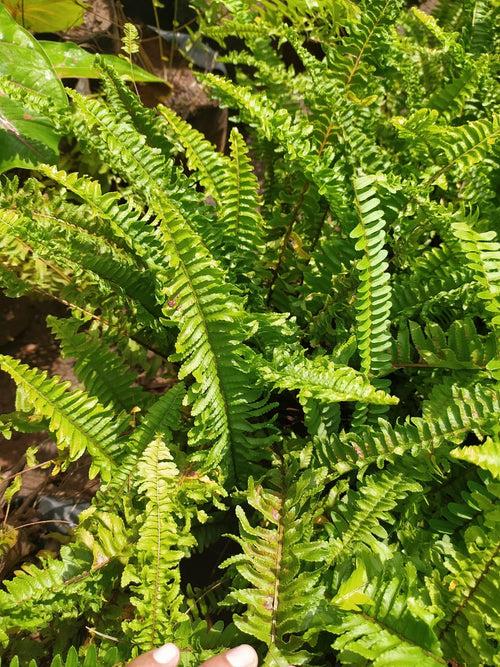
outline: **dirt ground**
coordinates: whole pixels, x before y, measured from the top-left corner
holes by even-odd
[[[7,506],[0,507],[0,518],[5,526],[15,527],[26,526],[18,530],[17,543],[0,558],[0,574],[5,577],[21,562],[34,555],[41,549],[55,549],[64,538],[52,532],[56,524],[39,523],[44,517],[37,506],[40,495],[52,497],[66,503],[79,503],[89,501],[96,489],[96,482],[88,480],[88,463],[82,459],[65,472],[56,476],[51,475],[52,467],[31,469],[22,474],[22,487],[7,512]],[[53,301],[38,301],[27,298],[12,300],[0,294],[0,353],[10,355],[29,365],[37,367],[76,383],[72,368],[72,361],[60,358],[59,346],[46,325],[47,314],[63,316],[66,312],[64,307]],[[47,433],[14,434],[10,440],[0,437],[0,489],[17,473],[25,468],[25,453],[29,446],[38,446],[37,459],[39,463],[50,461],[56,453],[55,445]],[[0,413],[11,412],[15,406],[15,384],[5,373],[0,372]]]

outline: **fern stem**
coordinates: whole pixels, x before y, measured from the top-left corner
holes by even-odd
[[[282,242],[276,266],[273,270],[268,290],[266,301],[266,305],[269,306],[271,302],[273,290],[280,270],[283,262],[284,257],[294,226],[297,221],[301,207],[303,203],[306,194],[311,184],[307,181],[304,184],[298,200],[294,208]]]
[[[285,530],[284,521],[284,509],[286,493],[286,477],[283,459],[280,466],[281,488],[281,503],[279,520],[277,534],[277,549],[275,555],[275,568],[274,573],[275,575],[272,605],[271,628],[270,639],[271,644],[275,644],[277,637],[277,616],[279,603],[280,585],[280,576],[282,567],[283,547]]]

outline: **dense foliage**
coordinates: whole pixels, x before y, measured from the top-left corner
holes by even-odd
[[[264,665],[488,665],[498,664],[498,571],[500,248],[494,229],[498,123],[493,48],[494,4],[484,0],[436,3],[435,16],[404,8],[398,0],[328,0],[317,10],[304,0],[228,0],[200,6],[201,34],[221,44],[236,78],[199,74],[209,91],[231,110],[234,123],[225,155],[170,109],[148,110],[104,61],[96,63],[103,78],[102,97],[84,97],[69,89],[70,104],[63,106],[5,76],[0,81],[3,96],[48,120],[55,133],[77,143],[83,166],[36,164],[30,176],[3,175],[0,199],[0,282],[10,296],[41,292],[66,303],[72,316],[49,321],[65,355],[74,358],[81,389],[1,355],[0,365],[17,383],[17,410],[0,418],[2,433],[49,429],[58,445],[60,469],[87,455],[101,488],[60,555],[27,565],[0,589],[0,636],[6,656],[24,663],[70,652],[66,665],[114,665],[167,640],[181,646],[183,665],[193,665],[228,646],[247,640],[260,651]],[[173,371],[178,381],[161,396],[144,390],[138,378]]]

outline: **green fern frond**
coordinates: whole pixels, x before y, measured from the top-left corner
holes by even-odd
[[[438,143],[442,156],[439,162],[444,163],[428,180],[428,184],[435,183],[452,168],[456,168],[465,171],[482,160],[493,148],[500,135],[500,129],[497,116],[492,120],[478,120],[462,126],[445,128],[438,136]]]
[[[390,345],[389,318],[391,307],[391,298],[390,275],[388,271],[387,252],[384,248],[385,240],[385,223],[382,210],[378,208],[380,201],[376,196],[376,191],[373,185],[376,180],[373,176],[360,175],[354,182],[356,194],[356,206],[360,223],[351,233],[352,238],[359,239],[356,243],[355,249],[363,254],[357,265],[360,282],[358,290],[356,307],[357,313],[357,331],[359,352],[361,359],[361,369],[369,377],[377,376],[386,371],[390,362]]]
[[[272,364],[263,366],[259,369],[264,378],[280,389],[298,390],[300,398],[305,400],[311,398],[317,399],[329,403],[348,401],[357,401],[385,405],[396,404],[398,399],[387,394],[371,385],[364,375],[347,366],[334,364],[328,357],[318,356],[310,360],[298,355],[290,358],[289,354],[276,352]]]
[[[405,472],[393,468],[365,477],[359,487],[358,491],[348,491],[345,497],[335,506],[331,515],[332,523],[325,525],[330,535],[329,562],[335,562],[343,559],[364,543],[370,550],[383,554],[386,546],[381,543],[388,535],[385,525],[394,523],[393,510],[406,498],[411,494],[421,492],[422,488],[419,483],[408,478]]]
[[[65,655],[59,654],[52,658],[49,667],[113,667],[118,663],[119,657],[119,653],[117,648],[113,647],[104,651],[96,649],[96,645],[90,645],[85,653],[85,657],[79,657],[77,649],[73,646],[69,649]],[[0,667],[22,667],[17,656],[8,663],[0,661]],[[33,658],[27,663],[27,667],[36,667],[42,664],[38,662]]]
[[[131,601],[135,608],[134,619],[126,624],[126,631],[133,634],[133,640],[142,650],[148,650],[160,645],[173,636],[176,625],[187,618],[180,609],[181,602],[179,562],[194,544],[194,539],[189,533],[189,524],[182,526],[176,520],[178,484],[179,472],[164,441],[159,438],[149,444],[138,464],[136,476],[137,490],[140,497],[144,497],[146,504],[141,523],[136,555],[124,572],[127,583],[133,583]]]
[[[147,137],[147,141],[150,146],[159,150],[165,158],[171,155],[173,147],[165,133],[163,124],[156,110],[145,107],[141,102],[139,97],[131,90],[127,84],[117,73],[114,68],[107,63],[105,59],[96,54],[95,65],[102,74],[102,84],[107,98],[116,115],[126,122],[130,117],[133,121],[134,125],[144,137]],[[172,164],[170,161],[166,163],[165,178],[169,175]]]
[[[461,447],[453,449],[450,454],[453,458],[462,460],[476,465],[490,472],[496,479],[500,478],[500,443],[497,438],[487,438],[481,445]]]
[[[500,493],[499,485],[489,472],[484,472],[480,470],[476,473],[474,469],[464,470],[463,466],[459,464],[456,469],[464,473],[461,477],[449,478],[449,483],[440,488],[434,487],[436,491],[430,504],[427,522],[432,529],[434,533],[451,536],[443,539],[443,543],[439,545],[446,550],[445,541],[450,538],[453,543],[463,549],[463,545],[467,543],[469,534],[474,531],[496,529],[497,520],[496,516]],[[454,457],[452,449],[450,456]]]
[[[104,601],[92,600],[93,594],[86,586],[90,583],[96,585],[101,581],[105,588],[113,582],[103,580],[103,571],[112,560],[108,557],[103,556],[100,563],[95,563],[91,552],[80,544],[62,547],[60,558],[47,560],[42,568],[31,564],[27,565],[12,579],[4,582],[4,589],[0,591],[0,641],[5,645],[9,638],[9,634],[22,629],[31,633],[47,625],[56,617],[77,618],[83,608],[100,607]]]
[[[495,5],[487,0],[472,0],[467,3],[463,9],[463,38],[465,48],[475,54],[482,53],[490,54],[495,52],[495,38],[496,34],[495,29],[497,24],[498,16]]]
[[[241,506],[236,509],[240,525],[240,537],[233,537],[240,545],[243,552],[225,561],[224,566],[235,566],[239,574],[251,587],[232,590],[227,601],[245,605],[247,609],[243,615],[234,617],[234,621],[239,629],[263,642],[271,655],[267,664],[276,665],[285,659],[296,664],[304,664],[308,654],[300,652],[302,642],[297,635],[304,626],[306,619],[320,603],[325,591],[319,581],[321,569],[311,570],[306,563],[320,563],[325,557],[326,543],[315,539],[312,518],[321,511],[318,502],[318,492],[326,475],[323,469],[305,471],[299,476],[295,465],[281,462],[265,487],[250,480],[247,499],[250,504],[263,518],[267,525],[252,526]]]
[[[256,288],[255,281],[262,280],[263,269],[262,264],[262,257],[264,250],[264,237],[265,225],[259,210],[262,203],[260,195],[258,182],[248,155],[248,148],[241,134],[234,127],[230,136],[231,163],[222,183],[221,190],[220,212],[218,218],[218,223],[223,231],[224,237],[222,254],[232,259],[229,263],[229,273],[235,283],[242,281],[252,284],[252,291]]]
[[[169,188],[162,180],[164,172],[161,157],[145,145],[143,138],[132,128],[116,121],[112,114],[101,102],[85,100],[75,97],[78,134],[92,145],[97,144],[101,150],[111,151],[116,170],[129,180],[161,222],[156,232],[142,224],[142,238],[129,239],[137,253],[150,261],[162,286],[157,298],[163,305],[164,316],[178,324],[180,328],[176,344],[177,358],[183,361],[179,375],[181,379],[193,373],[196,380],[188,395],[196,425],[190,435],[192,445],[198,448],[214,443],[206,462],[208,467],[221,466],[229,481],[244,479],[249,473],[247,460],[256,462],[267,457],[264,448],[266,441],[246,435],[258,430],[250,421],[264,413],[259,391],[243,369],[246,365],[241,301],[231,293],[231,288],[220,269],[192,227],[192,220],[199,216],[199,207],[191,207],[190,214],[164,193]],[[152,234],[154,239],[150,244],[148,239]],[[235,335],[234,324],[240,333]]]
[[[164,121],[165,132],[177,149],[184,152],[187,160],[188,168],[195,173],[197,179],[203,187],[207,195],[212,196],[219,205],[223,202],[223,183],[225,175],[229,168],[230,162],[226,156],[216,150],[214,146],[198,131],[168,107],[160,106],[159,110]]]
[[[393,366],[398,367],[407,367],[418,366],[465,370],[466,369],[474,370],[485,369],[490,361],[496,358],[497,353],[495,337],[493,333],[486,336],[479,335],[472,319],[455,320],[446,332],[439,324],[430,321],[423,327],[410,320],[406,326],[400,329],[393,359]],[[410,337],[417,354],[415,358],[410,341]]]
[[[487,60],[484,59],[469,66],[465,67],[463,72],[458,76],[434,92],[430,97],[425,106],[432,109],[436,109],[445,120],[449,121],[459,115],[467,101],[472,98],[476,91],[482,74],[486,70]]]
[[[467,221],[463,220],[451,225],[454,234],[459,241],[460,247],[466,258],[468,266],[473,273],[482,290],[477,295],[486,302],[485,308],[492,316],[492,324],[496,327],[500,327],[500,244],[494,231],[478,232]]]
[[[444,667],[447,663],[442,654],[438,639],[432,627],[433,617],[427,610],[422,600],[417,599],[413,593],[405,590],[401,581],[396,578],[388,581],[380,576],[361,590],[368,600],[357,612],[336,610],[331,613],[334,621],[327,629],[340,636],[334,641],[334,648],[338,650],[341,664],[349,664],[368,661],[375,665],[421,665],[427,667]],[[408,599],[411,595],[411,605]]]
[[[136,378],[132,372],[126,368],[114,353],[106,347],[105,342],[93,332],[79,332],[82,322],[73,318],[60,319],[49,316],[48,323],[51,329],[60,341],[64,356],[75,358],[74,372],[88,393],[98,398],[99,402],[103,405],[111,404],[116,412],[124,411],[128,413],[134,408],[144,407],[148,399],[147,395],[140,387],[132,385]]]
[[[93,461],[90,472],[91,477],[99,473],[104,481],[108,481],[113,473],[115,456],[120,449],[126,424],[126,416],[116,414],[100,405],[97,399],[90,396],[81,390],[67,391],[71,383],[62,381],[56,377],[50,377],[44,372],[33,369],[8,356],[0,355],[0,368],[11,376],[18,388],[17,405],[24,411],[33,411],[38,415],[49,420],[49,430],[55,434],[59,448],[67,461],[75,461],[87,451],[91,454]]]
[[[139,533],[136,552],[125,568],[123,579],[132,585],[133,594],[131,601],[136,609],[134,619],[124,624],[125,631],[132,635],[133,643],[144,649],[151,649],[169,638],[175,637],[175,632],[188,617],[181,607],[185,606],[180,586],[181,577],[179,563],[196,543],[192,530],[192,523],[198,513],[197,506],[222,494],[222,489],[208,478],[194,474],[184,475],[180,473],[163,438],[156,438],[146,448],[137,466],[136,484],[139,500],[145,501],[144,509],[137,522]]]
[[[135,330],[148,329],[154,340],[157,327],[157,316],[160,312],[151,296],[153,283],[150,276],[138,267],[130,256],[106,243],[102,238],[97,238],[85,230],[79,229],[65,219],[71,212],[65,211],[64,217],[57,217],[49,213],[32,211],[29,207],[21,212],[5,208],[0,210],[0,228],[5,236],[18,240],[43,261],[54,279],[49,292],[57,291],[53,288],[62,284],[70,289],[82,284],[95,287],[95,307],[103,307],[103,300],[114,298],[115,317],[120,303],[123,309],[129,312],[131,321],[135,310]],[[37,277],[35,273],[32,280],[37,284]],[[81,301],[77,294],[76,299],[77,306]]]
[[[448,659],[466,661],[470,663],[494,664],[497,654],[496,640],[500,629],[500,619],[497,602],[499,593],[500,556],[497,536],[478,531],[476,539],[472,538],[466,553],[453,552],[444,560],[448,573],[441,581],[437,575],[429,583],[433,601],[444,610],[444,616],[440,621],[436,629],[443,647],[443,651]]]
[[[29,415],[20,410],[9,413],[4,413],[0,414],[0,434],[7,440],[11,439],[13,431],[20,433],[34,433],[46,430],[47,425],[46,421],[33,415]]]
[[[392,318],[413,317],[418,313],[427,320],[437,303],[442,307],[449,302],[452,306],[457,302],[462,312],[464,301],[472,306],[471,301],[475,296],[473,273],[457,261],[455,249],[446,244],[423,252],[421,257],[412,263],[411,270],[399,275],[399,279],[394,285],[392,295]]]
[[[396,0],[375,0],[375,2],[364,2],[358,19],[351,22],[348,35],[342,40],[340,49],[336,50],[330,49],[326,56],[332,61],[332,71],[345,87],[355,86],[360,87],[364,85],[372,68],[387,33],[387,28],[393,24],[401,8],[401,3]]]
[[[159,435],[168,441],[172,440],[174,432],[179,432],[181,425],[181,409],[185,394],[185,388],[183,383],[177,383],[156,400],[147,410],[140,419],[140,423],[127,443],[127,447],[118,467],[109,483],[100,492],[104,509],[110,510],[123,501],[124,493],[130,489],[135,477],[138,463],[144,453],[145,448]]]
[[[373,462],[394,461],[408,453],[417,456],[423,452],[433,452],[446,442],[460,444],[471,431],[480,435],[488,433],[492,415],[500,409],[500,393],[493,388],[477,385],[471,388],[454,386],[438,399],[434,412],[427,408],[422,417],[412,417],[402,424],[391,425],[388,421],[380,419],[376,427],[362,427],[354,432],[343,433],[337,437],[332,437],[324,442],[318,441],[316,445],[322,464],[340,472],[345,472],[354,468],[364,468]]]

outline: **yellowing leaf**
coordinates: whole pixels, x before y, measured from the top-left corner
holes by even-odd
[[[63,31],[75,26],[80,25],[83,21],[85,9],[84,3],[78,0],[3,0],[3,3],[16,21],[28,29],[33,32],[54,32]]]
[[[16,544],[18,535],[18,531],[12,526],[7,524],[0,527],[0,556],[6,554]]]

